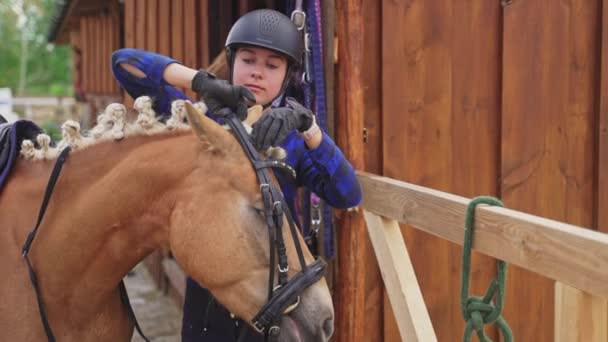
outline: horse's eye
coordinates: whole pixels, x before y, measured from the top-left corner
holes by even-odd
[[[254,207],[254,209],[256,212],[258,214],[263,217],[265,217],[265,210],[260,208]]]

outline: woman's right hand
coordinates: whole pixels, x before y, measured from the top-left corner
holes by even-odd
[[[255,97],[245,86],[235,86],[230,84],[225,80],[217,79],[213,74],[203,70],[199,70],[192,80],[192,89],[200,95],[211,113],[216,116],[227,116],[231,113],[235,113],[240,120],[245,120],[247,116],[247,109],[249,104],[255,104]]]

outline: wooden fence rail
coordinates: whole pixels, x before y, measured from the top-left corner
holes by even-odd
[[[370,235],[402,339],[418,341],[433,340],[434,335],[403,240],[397,221],[458,244],[463,245],[466,208],[470,199],[388,178],[358,171],[359,179],[363,187],[364,197],[362,206]],[[499,207],[481,206],[477,208],[473,249],[479,252],[535,272],[558,281],[556,286],[561,287],[560,282],[574,287],[570,292],[582,291],[593,310],[594,331],[586,334],[594,341],[608,341],[606,320],[608,292],[608,234],[603,233]],[[557,296],[556,321],[564,321],[561,317],[566,309],[563,298]],[[572,335],[571,329],[562,329],[556,323],[556,338]],[[577,322],[573,322],[575,331],[580,331]]]

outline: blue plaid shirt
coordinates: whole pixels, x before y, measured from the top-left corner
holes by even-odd
[[[294,130],[284,141],[281,146],[287,151],[287,157],[286,162],[296,170],[297,178],[295,182],[287,175],[275,172],[276,177],[280,185],[284,196],[291,210],[295,212],[295,200],[297,188],[301,186],[305,186],[322,198],[330,205],[336,208],[350,208],[359,204],[362,197],[361,187],[350,164],[331,138],[324,131],[321,144],[315,149],[311,150],[307,148],[303,139]],[[185,99],[190,100],[184,93],[170,85],[162,78],[165,67],[171,63],[177,63],[174,59],[147,51],[134,49],[122,49],[112,53],[112,69],[116,79],[132,98],[147,95],[154,99],[154,111],[166,117],[170,115],[170,103],[177,99]],[[141,70],[147,77],[141,78],[132,75],[120,66],[119,63],[127,63]]]

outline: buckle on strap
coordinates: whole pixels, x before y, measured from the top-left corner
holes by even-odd
[[[304,28],[306,21],[306,15],[304,11],[300,9],[295,9],[291,14],[291,20],[295,25],[296,26],[298,31],[302,31]]]
[[[282,286],[274,292],[272,297],[260,310],[256,316],[252,320],[254,327],[268,327],[275,322],[277,318],[290,308],[292,310],[296,308],[291,308],[299,295],[302,291],[318,281],[325,273],[327,264],[324,260],[319,258],[309,265],[306,271],[300,272],[286,284]]]

